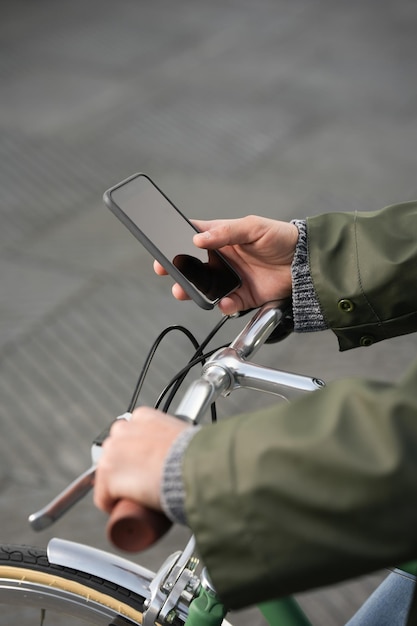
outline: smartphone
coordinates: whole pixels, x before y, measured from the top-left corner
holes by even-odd
[[[138,172],[104,192],[104,202],[110,209],[163,267],[174,280],[180,284],[191,299],[204,309],[212,309],[221,299],[235,290],[242,284],[238,274],[221,253],[199,249],[192,243],[193,236],[198,230],[178,209],[147,175]]]

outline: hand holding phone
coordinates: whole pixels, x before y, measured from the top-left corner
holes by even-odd
[[[254,215],[248,215],[244,217],[231,219],[196,220],[192,223],[201,231],[193,236],[193,241],[196,246],[208,250],[219,250],[239,272],[242,278],[242,286],[220,301],[219,307],[224,315],[233,315],[239,312],[259,307],[266,302],[287,300],[292,295],[292,265],[299,236],[296,224]],[[172,291],[177,300],[185,300],[189,297],[179,284],[175,284]],[[154,269],[157,274],[164,275],[167,271],[155,260]]]
[[[241,286],[241,279],[229,262],[216,250],[206,250],[196,247],[193,243],[193,236],[198,230],[175,206],[147,175],[139,173],[132,176],[106,191],[104,195],[104,202],[131,232],[195,302],[204,309],[211,309],[223,298]]]

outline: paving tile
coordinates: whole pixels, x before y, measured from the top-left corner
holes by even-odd
[[[72,296],[86,284],[83,276],[74,272],[61,271],[27,262],[23,263],[21,259],[3,258],[0,264],[0,282],[3,294],[13,293],[13,298],[3,297],[0,306],[0,346],[4,347],[40,324],[45,322],[45,318]]]

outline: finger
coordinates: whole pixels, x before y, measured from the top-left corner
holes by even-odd
[[[108,513],[112,511],[117,499],[111,495],[110,488],[111,480],[114,473],[114,467],[112,463],[115,441],[119,446],[122,441],[130,441],[130,422],[126,420],[116,420],[112,425],[110,429],[109,435],[102,444],[102,453],[96,469],[94,491],[94,503],[100,509]]]
[[[241,298],[235,294],[231,294],[220,301],[218,305],[222,313],[229,316],[234,314],[240,311],[244,308]]]
[[[129,436],[127,432],[129,429],[130,420],[122,419],[116,419],[112,424],[110,429],[109,436],[104,440],[102,446],[104,450],[109,445],[110,439],[112,439]]]
[[[256,240],[259,236],[263,220],[253,216],[248,216],[244,218],[225,220],[214,220],[210,222],[195,222],[197,226],[203,232],[194,235],[193,240],[194,244],[198,247],[206,249],[217,249],[229,245],[247,244]]]
[[[155,273],[162,276],[163,275],[167,275],[167,272],[159,262],[155,260],[153,264],[153,268]]]
[[[174,297],[178,300],[183,301],[190,300],[189,296],[181,286],[177,283],[175,283],[172,288],[172,293]]]
[[[102,475],[106,472],[105,466],[99,464],[96,470],[94,490],[93,498],[95,506],[99,509],[107,513],[111,512],[117,500],[111,496],[109,491],[106,486],[107,482],[104,475]]]

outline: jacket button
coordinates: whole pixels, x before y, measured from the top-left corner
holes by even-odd
[[[347,299],[343,299],[339,300],[338,305],[339,310],[345,313],[349,313],[353,311],[355,309],[355,305],[351,300]]]
[[[373,337],[369,335],[365,335],[360,338],[360,346],[367,347],[373,344],[374,343],[374,339]]]

